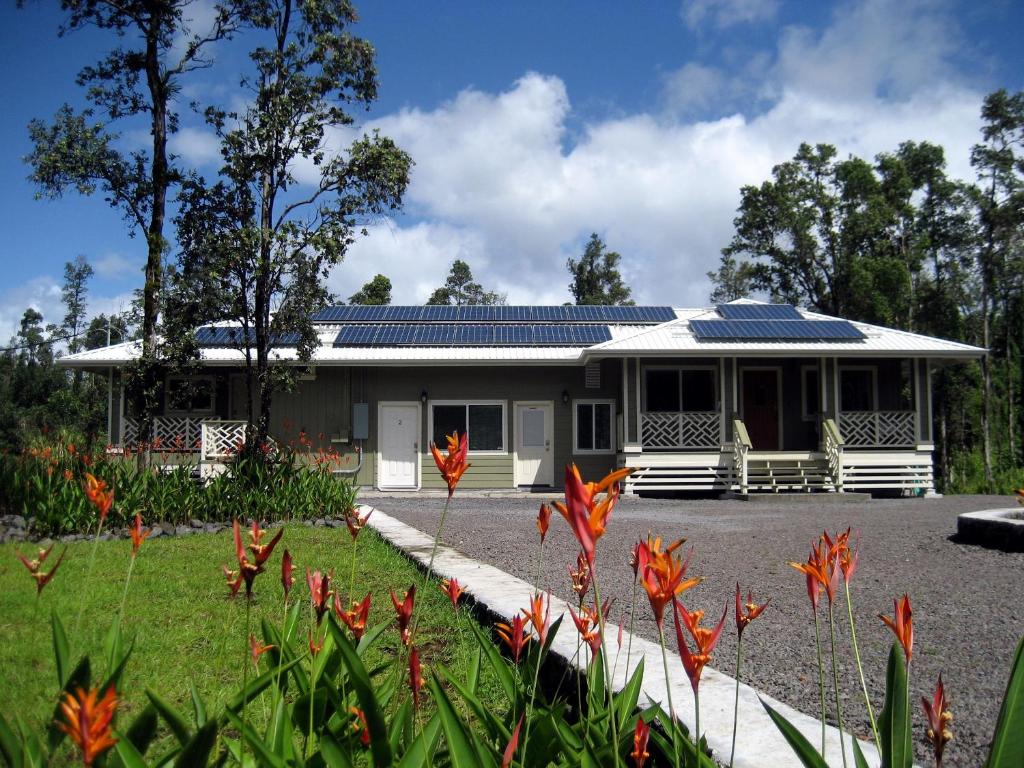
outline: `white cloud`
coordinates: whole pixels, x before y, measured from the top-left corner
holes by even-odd
[[[776,15],[779,3],[775,0],[684,0],[681,9],[681,15],[689,28],[695,29],[708,22],[721,29],[739,24],[770,20]]]
[[[193,127],[185,127],[170,137],[169,142],[171,151],[181,156],[189,166],[198,166],[215,163],[221,159],[219,139],[211,131]]]
[[[121,280],[133,278],[142,271],[142,265],[116,252],[109,252],[96,259],[90,259],[90,263],[94,270],[96,277],[107,280]]]

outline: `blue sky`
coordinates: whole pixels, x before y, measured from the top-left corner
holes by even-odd
[[[423,302],[455,258],[465,259],[486,286],[508,292],[510,302],[561,302],[568,298],[565,263],[595,230],[623,257],[624,272],[639,301],[688,305],[703,303],[709,288],[703,274],[716,265],[720,249],[728,242],[741,184],[760,182],[804,140],[836,143],[842,152],[870,157],[910,139],[943,143],[953,173],[969,176],[968,149],[978,137],[980,99],[994,88],[1021,89],[1024,60],[1019,41],[1024,7],[1009,0],[990,2],[864,0],[836,3],[731,0],[635,3],[582,1],[557,3],[364,2],[357,31],[377,46],[381,99],[359,120],[394,137],[417,161],[404,212],[369,224],[370,236],[356,244],[330,281],[343,298],[378,271],[392,277],[396,302]],[[29,150],[26,126],[32,117],[49,118],[62,103],[82,104],[74,74],[111,44],[95,30],[57,38],[60,14],[54,3],[36,2],[19,11],[7,3],[0,12],[0,58],[8,74],[0,136],[5,243],[0,288],[0,338],[7,338],[30,303],[55,322],[59,316],[59,283],[64,262],[81,253],[95,264],[91,310],[115,311],[141,282],[144,247],[99,197],[36,201],[22,158]],[[215,67],[189,77],[182,100],[221,101],[233,95],[247,39],[217,47]],[[216,145],[198,119],[182,107],[184,130],[173,144],[185,165],[216,174]],[[124,146],[146,142],[141,125],[123,126]],[[195,0],[195,18],[204,19],[210,0]],[[339,150],[351,136],[332,133],[331,146]]]

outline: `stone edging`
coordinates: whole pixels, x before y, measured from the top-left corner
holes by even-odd
[[[821,725],[819,720],[804,714],[746,685],[741,685],[735,763],[736,768],[794,768],[801,764],[759,703],[759,697],[785,717],[813,744],[820,743]],[[509,620],[528,604],[533,592],[531,585],[496,568],[472,559],[443,544],[437,548],[433,571],[440,577],[456,578],[472,598],[489,612]],[[731,749],[735,679],[707,666],[701,681],[701,726],[708,744],[717,757],[727,759]],[[631,656],[627,660],[625,648],[629,647],[629,633],[624,631],[621,651],[615,636],[606,640],[606,651],[610,659],[617,659],[613,684],[620,691],[627,681],[627,673],[643,659],[645,668],[641,701],[658,702],[667,710],[665,699],[666,684],[660,646],[639,636],[632,637]],[[432,537],[368,505],[361,505],[361,515],[374,511],[368,522],[385,540],[422,566],[428,565],[433,542]],[[577,652],[577,637],[565,601],[551,597],[551,621],[565,617],[551,648],[566,664],[572,664]],[[669,681],[677,716],[692,731],[694,724],[693,694],[681,663],[672,664],[670,658]],[[826,732],[826,760],[831,765],[841,765],[839,731],[828,725]],[[881,761],[873,744],[860,741],[869,766],[877,767]],[[847,757],[852,765],[848,734],[846,733]]]

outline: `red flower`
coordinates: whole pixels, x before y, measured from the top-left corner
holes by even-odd
[[[610,607],[610,601],[606,600],[602,607],[600,617],[596,605],[592,607],[582,607],[579,616],[569,606],[569,611],[575,625],[585,643],[590,647],[592,655],[592,661],[596,658],[602,646],[603,639],[600,624],[600,618],[607,618]]]
[[[770,598],[764,603],[760,605],[755,604],[752,593],[748,591],[746,603],[741,607],[741,593],[739,584],[737,581],[735,596],[735,618],[738,635],[742,635],[743,631],[747,625],[759,617],[766,609],[770,603]]]
[[[502,768],[510,768],[515,753],[518,747],[519,737],[525,716],[525,712],[520,718],[510,737],[510,739],[503,753],[502,764]]]
[[[804,573],[808,580],[808,594],[814,607],[817,608],[817,598],[821,588],[825,591],[831,604],[834,600],[837,588],[840,569],[837,557],[832,556],[833,549],[826,534],[819,543],[813,545],[807,561],[802,563],[790,562],[789,565]],[[817,585],[813,594],[810,584],[812,578]]]
[[[151,529],[143,532],[142,527],[142,519],[141,514],[137,512],[134,520],[134,524],[130,531],[132,543],[132,557],[136,556],[144,540],[149,537],[152,531]]]
[[[941,766],[945,746],[954,737],[949,727],[953,718],[952,714],[949,710],[949,702],[945,694],[943,682],[940,674],[931,702],[925,697],[920,698],[926,716],[927,722],[926,736],[932,745],[935,758],[936,766]]]
[[[315,658],[323,648],[326,638],[318,643],[315,642],[313,634],[311,630],[308,630],[308,645],[311,656]]]
[[[542,503],[540,506],[536,523],[540,536],[542,545],[549,529],[551,514],[552,514],[551,509],[547,504]]]
[[[439,587],[442,592],[447,595],[450,600],[453,607],[457,609],[459,600],[463,592],[463,588],[455,578],[441,580]]]
[[[565,480],[565,503],[553,502],[555,506],[570,525],[585,554],[588,564],[593,565],[597,540],[603,535],[610,515],[619,495],[619,481],[631,473],[632,468],[624,468],[608,474],[599,483],[584,483],[575,464],[566,467]],[[604,492],[604,497],[599,501],[597,496]]]
[[[372,512],[372,507],[364,516],[360,517],[355,509],[348,511],[345,515],[345,523],[354,542],[361,531],[366,524]]]
[[[410,688],[412,693],[414,708],[418,709],[420,692],[423,686],[423,681],[420,661],[417,648],[413,646],[410,652],[409,661],[409,680]]]
[[[546,643],[548,627],[548,621],[550,613],[550,594],[547,595],[546,606],[543,593],[538,593],[533,596],[529,608],[522,609],[525,618],[529,620],[540,641],[542,646]]]
[[[365,714],[362,710],[354,706],[349,706],[349,712],[354,716],[353,731],[359,734],[360,741],[363,747],[369,747],[370,743],[370,734]]]
[[[232,598],[236,597],[243,580],[241,574],[237,571],[229,570],[226,565],[222,565],[224,576]]]
[[[683,538],[670,545],[662,553],[660,538],[649,539],[641,545],[642,549],[637,562],[644,561],[644,569],[641,576],[641,582],[648,596],[650,604],[659,628],[663,628],[663,616],[665,607],[680,594],[700,583],[703,579],[699,577],[684,580],[689,561],[682,561],[673,554],[674,550],[683,544]]]
[[[111,726],[118,702],[114,686],[112,684],[100,700],[98,689],[84,690],[78,687],[75,693],[66,693],[60,705],[63,721],[57,723],[58,727],[69,736],[81,751],[83,764],[91,767],[95,759],[116,744],[116,740],[113,736]]]
[[[642,768],[649,757],[647,747],[650,731],[650,726],[644,722],[642,718],[638,717],[634,735],[634,749],[630,756],[634,759],[635,768]]]
[[[17,556],[29,571],[31,576],[36,581],[37,593],[38,597],[46,586],[51,581],[62,562],[67,552],[67,548],[64,549],[56,562],[48,573],[44,573],[40,568],[47,558],[52,550],[54,545],[52,543],[50,547],[44,550],[40,549],[36,558],[30,561],[23,555],[19,552]]]
[[[264,565],[271,555],[273,550],[283,535],[283,527],[279,529],[277,533],[267,545],[261,543],[265,531],[261,530],[254,520],[252,530],[249,534],[251,541],[249,548],[253,554],[254,558],[251,562],[245,552],[241,537],[239,520],[235,519],[233,525],[233,530],[237,561],[239,565],[239,573],[246,586],[247,597],[251,597],[255,577],[264,571]]]
[[[698,688],[703,668],[711,661],[713,651],[721,635],[728,608],[727,604],[720,620],[713,630],[699,626],[703,616],[703,611],[698,610],[691,613],[678,601],[674,601],[675,628],[680,656],[695,694]],[[682,630],[684,625],[694,642],[695,650],[691,653]]]
[[[331,598],[334,594],[330,587],[330,582],[333,577],[333,571],[323,575],[319,569],[311,573],[307,566],[307,584],[310,591],[312,606],[315,612],[318,626],[331,606]]]
[[[105,520],[112,506],[114,498],[113,491],[109,489],[106,482],[98,479],[90,473],[86,473],[84,489],[87,498],[98,511],[101,523]]]
[[[908,665],[912,659],[913,641],[912,611],[909,596],[905,594],[900,600],[894,600],[894,618],[879,615],[883,622],[892,630],[904,651]]]
[[[389,592],[394,607],[402,641],[404,645],[409,645],[411,638],[410,624],[414,608],[415,592],[415,584],[409,588],[400,602],[393,591]]]
[[[533,637],[526,626],[526,619],[518,614],[513,617],[511,625],[506,623],[496,623],[496,631],[499,637],[509,649],[515,663],[519,663],[522,651]]]
[[[282,567],[281,580],[286,602],[294,582],[294,577],[293,573],[295,568],[292,558],[288,549],[283,552],[282,563]]]
[[[453,494],[462,476],[471,465],[466,460],[468,453],[468,433],[464,432],[461,436],[456,432],[450,436],[446,436],[447,444],[447,456],[443,456],[435,443],[431,442],[429,447],[438,469],[448,485],[449,499]]]
[[[577,570],[573,571],[571,567],[568,567],[568,572],[572,581],[572,590],[576,594],[581,605],[592,581],[592,575],[591,570],[585,555],[582,551],[577,558]]]
[[[258,666],[260,656],[273,648],[273,645],[261,645],[255,635],[250,634],[250,648],[251,656],[254,666]]]
[[[371,604],[371,593],[367,593],[362,602],[353,602],[351,609],[342,612],[339,597],[335,595],[334,607],[336,616],[349,628],[357,642],[364,636]]]

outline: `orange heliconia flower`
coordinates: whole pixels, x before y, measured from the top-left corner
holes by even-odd
[[[661,538],[649,539],[641,545],[638,561],[645,564],[640,580],[646,592],[659,629],[663,627],[664,608],[677,596],[699,584],[703,579],[699,577],[684,579],[690,558],[683,562],[672,553],[685,542],[685,538],[675,541],[662,552],[661,547]]]
[[[363,516],[359,516],[358,512],[354,509],[347,511],[344,517],[346,525],[351,536],[354,542],[367,523],[369,518],[372,513],[372,508]]]
[[[105,520],[112,506],[114,498],[113,490],[110,490],[106,482],[98,479],[92,473],[86,473],[84,489],[87,498],[97,510],[101,522]]]
[[[456,578],[442,580],[439,587],[442,592],[447,595],[453,606],[457,610],[459,600],[464,590]]]
[[[515,663],[519,663],[522,651],[533,637],[526,625],[526,619],[518,614],[513,617],[511,625],[506,623],[496,623],[496,633],[509,649]]]
[[[351,608],[345,612],[341,610],[339,597],[335,594],[334,603],[335,615],[348,627],[357,642],[362,638],[366,629],[371,603],[371,593],[368,592],[362,602],[353,602]]]
[[[802,563],[794,562],[788,562],[791,566],[805,574],[808,580],[808,594],[814,607],[817,608],[817,597],[820,590],[824,590],[828,597],[830,604],[834,601],[838,584],[840,569],[837,557],[830,556],[830,546],[823,540],[813,545],[807,561]],[[813,593],[810,584],[811,579],[817,584]]]
[[[757,605],[754,601],[753,595],[748,590],[746,603],[741,606],[741,592],[739,583],[737,581],[735,596],[735,618],[738,635],[741,635],[746,626],[759,617],[767,608],[771,602],[771,598],[761,605]]]
[[[524,617],[530,622],[540,641],[541,645],[545,644],[547,639],[548,625],[548,621],[550,613],[550,594],[547,595],[547,600],[545,601],[543,593],[536,593],[531,600],[529,608],[522,609]]]
[[[255,635],[250,634],[249,640],[251,657],[254,665],[258,667],[259,658],[265,653],[275,647],[271,644],[267,645],[261,645]]]
[[[565,481],[565,503],[555,501],[554,505],[570,525],[585,554],[588,563],[593,566],[596,543],[605,531],[610,515],[619,495],[619,481],[632,473],[632,468],[623,468],[610,473],[597,483],[586,483],[582,480],[578,468],[574,464],[566,466]],[[598,500],[598,495],[603,493],[604,497]]]
[[[350,706],[348,711],[354,716],[353,731],[359,734],[360,741],[363,747],[369,747],[370,743],[370,734],[365,714],[362,710],[354,706]]]
[[[75,693],[66,693],[60,705],[63,720],[57,723],[58,727],[69,736],[81,751],[83,764],[91,767],[95,759],[116,744],[116,740],[113,736],[111,726],[118,702],[114,686],[112,684],[100,700],[98,689],[84,690],[78,687]]]
[[[703,611],[697,610],[690,612],[678,601],[674,601],[675,628],[680,656],[694,692],[698,689],[703,668],[711,661],[713,651],[721,635],[728,609],[727,604],[717,625],[712,629],[699,626],[704,616]],[[682,630],[684,625],[696,648],[691,652]]]
[[[144,540],[150,536],[152,529],[147,530],[143,533],[142,526],[142,518],[141,514],[137,512],[134,520],[134,524],[130,531],[132,543],[132,557],[136,556]]]
[[[229,570],[226,565],[222,565],[222,568],[227,585],[230,591],[230,595],[233,599],[237,594],[243,581],[241,574],[237,571]]]
[[[1017,500],[1019,504],[1024,505],[1024,488],[1020,488],[1015,491],[1016,497],[1017,495]]]
[[[285,549],[282,559],[282,563],[281,580],[286,603],[294,581],[294,574],[295,565],[288,549]]]
[[[423,685],[422,671],[417,647],[413,646],[410,652],[409,659],[409,683],[412,694],[414,708],[418,710],[419,702],[419,698]]]
[[[318,643],[315,641],[312,630],[308,630],[308,645],[311,656],[315,658],[323,648],[326,640],[326,637]]]
[[[642,768],[649,757],[647,747],[650,731],[650,726],[644,722],[642,718],[638,717],[634,735],[634,748],[631,756],[634,762],[635,768]]]
[[[390,596],[394,607],[402,641],[404,645],[409,646],[411,639],[411,635],[410,624],[414,608],[415,594],[415,585],[411,585],[400,602],[394,592],[390,590]]]
[[[67,548],[65,547],[58,559],[48,573],[41,571],[42,565],[48,557],[54,546],[52,543],[51,546],[45,550],[39,549],[36,558],[29,560],[19,552],[16,555],[26,567],[37,584],[37,598],[55,575],[67,552]]]
[[[442,455],[436,444],[432,441],[429,447],[438,469],[448,485],[449,499],[453,494],[462,476],[471,465],[466,460],[468,453],[468,432],[463,432],[460,439],[459,433],[456,432],[449,436],[446,435],[447,445],[447,456]]]
[[[550,525],[550,520],[552,513],[551,509],[547,504],[543,503],[540,506],[536,522],[537,528],[540,534],[541,542],[543,544]]]
[[[519,737],[525,716],[525,712],[520,717],[518,722],[512,733],[503,753],[501,768],[510,768],[516,751],[518,748]]]
[[[912,659],[913,639],[912,610],[908,594],[904,594],[902,598],[894,601],[894,617],[890,618],[880,614],[879,618],[892,630],[904,651],[908,665]]]
[[[592,581],[592,574],[590,566],[587,561],[585,554],[582,551],[577,558],[577,570],[574,571],[571,566],[567,567],[572,583],[572,590],[576,594],[581,605],[588,591]]]
[[[581,606],[580,614],[576,614],[570,606],[569,611],[575,625],[583,640],[590,648],[592,655],[591,662],[596,658],[602,646],[603,639],[600,624],[601,618],[607,619],[611,603],[607,599],[602,606],[600,615],[596,606]]]
[[[922,706],[926,715],[927,723],[926,737],[932,745],[935,758],[936,766],[941,766],[945,746],[954,737],[949,727],[954,717],[949,709],[949,701],[945,694],[942,678],[940,673],[931,702],[925,697],[921,698]]]
[[[310,593],[312,606],[316,615],[317,626],[321,623],[324,616],[331,607],[331,599],[334,593],[330,588],[330,583],[333,578],[333,570],[325,575],[318,570],[311,572],[307,566],[307,583]]]
[[[273,550],[283,535],[284,530],[282,526],[268,544],[262,544],[262,539],[266,531],[260,529],[257,522],[253,522],[252,530],[248,533],[251,540],[249,549],[253,554],[253,560],[249,560],[242,542],[239,522],[237,518],[233,521],[233,532],[240,577],[245,582],[247,597],[251,597],[255,577],[264,571],[264,565],[271,555]]]

